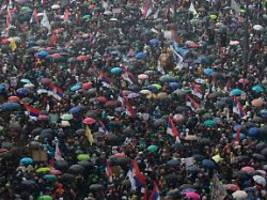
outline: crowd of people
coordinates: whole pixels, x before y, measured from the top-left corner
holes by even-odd
[[[263,0],[89,0],[60,0],[56,1],[42,0],[2,0],[0,11],[0,70],[0,199],[7,200],[151,200],[176,200],[180,199],[199,200],[262,200],[267,199],[267,73],[267,28],[267,1]]]

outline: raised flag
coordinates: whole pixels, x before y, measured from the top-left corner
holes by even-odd
[[[233,98],[234,105],[233,108],[233,113],[237,114],[238,115],[242,118],[246,116],[246,112],[244,111],[243,106],[239,100],[235,95]]]
[[[127,175],[127,176],[129,179],[131,185],[131,189],[132,191],[136,191],[136,187],[137,189],[136,184],[134,177],[134,175],[132,169],[129,169]]]
[[[203,96],[201,88],[201,85],[194,83],[192,83],[191,86],[192,90],[191,91],[192,95],[193,95],[201,99]]]
[[[64,18],[63,16],[64,21],[68,21],[71,14],[71,13],[67,7],[64,12]]]
[[[62,154],[59,148],[59,144],[57,139],[56,142],[55,153],[54,157],[56,161],[63,161],[64,159],[62,156]]]
[[[48,29],[48,34],[52,33],[51,32],[51,26],[47,15],[45,10],[44,9],[43,16],[43,17],[41,21],[41,25],[46,28]]]
[[[124,96],[124,101],[123,101],[126,108],[126,113],[129,117],[134,118],[136,117],[136,112],[133,107],[133,106],[129,104],[131,103],[129,103],[127,98],[125,97]]]
[[[112,182],[113,180],[112,173],[113,175],[112,170],[112,168],[110,164],[108,162],[105,169],[106,174],[109,179],[109,182]]]
[[[36,7],[33,11],[30,21],[30,23],[33,23],[34,22],[39,24],[40,23],[40,19],[38,15],[38,14]]]
[[[195,111],[200,108],[200,104],[198,102],[188,95],[186,95],[186,106],[190,107],[192,110],[193,111]]]
[[[131,165],[133,173],[133,174],[135,181],[136,186],[139,187],[145,187],[146,183],[146,178],[144,174],[140,171],[138,164],[136,161],[137,160],[133,160],[131,161]]]
[[[88,127],[90,126],[86,126],[85,131],[85,135],[87,139],[91,146],[94,142],[94,139],[90,128]]]
[[[193,2],[191,2],[189,9],[189,11],[193,13],[195,15],[197,15],[198,14],[194,6]]]
[[[156,182],[154,181],[153,185],[153,189],[151,194],[149,198],[149,200],[160,200],[160,194],[158,186]]]
[[[146,19],[152,12],[153,6],[153,1],[151,0],[145,0],[143,8],[143,15]]]
[[[29,114],[30,116],[34,117],[38,117],[41,112],[39,109],[33,107],[33,106],[25,104],[23,104],[23,105],[25,109]]]
[[[168,119],[168,123],[167,132],[166,130],[167,134],[168,134],[175,138],[176,142],[178,143],[182,142],[180,140],[180,134],[178,130],[175,125],[171,116],[170,115]]]

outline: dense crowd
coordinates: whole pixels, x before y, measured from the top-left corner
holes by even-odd
[[[267,54],[267,13],[267,2],[263,0],[104,0],[60,0],[56,1],[2,0],[0,10],[0,71],[0,200],[61,200],[176,200],[180,199],[199,200],[262,200],[267,199]]]

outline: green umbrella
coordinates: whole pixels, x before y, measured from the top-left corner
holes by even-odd
[[[20,11],[22,13],[26,14],[27,13],[31,13],[32,11],[32,9],[31,8],[27,6],[23,6]]]
[[[77,157],[78,160],[80,161],[89,160],[90,158],[89,154],[79,154]]]
[[[204,121],[204,123],[203,123],[205,127],[210,127],[210,128],[215,126],[216,125],[216,121],[214,120],[209,119],[209,120]]]
[[[159,148],[155,145],[151,145],[147,148],[149,152],[153,153],[157,151],[158,149]]]
[[[67,121],[72,120],[73,119],[73,115],[69,113],[66,113],[62,115],[61,118],[62,120]]]
[[[252,90],[257,93],[261,93],[264,92],[264,88],[260,85],[256,85],[252,87]]]
[[[84,22],[85,20],[86,22],[90,20],[91,18],[91,16],[89,15],[85,15],[81,18]]]
[[[211,18],[209,19],[216,20],[217,19],[217,15],[213,14],[212,14],[208,16]]]
[[[50,169],[49,167],[43,167],[39,168],[35,171],[38,173],[47,173],[51,170]]]
[[[163,87],[159,84],[153,84],[153,86],[157,88],[159,90]]]
[[[43,196],[39,196],[37,200],[53,200],[53,198],[49,195],[41,195]]]
[[[56,181],[57,179],[57,177],[55,175],[51,174],[46,174],[48,175],[44,175],[43,177],[45,180],[52,181]]]

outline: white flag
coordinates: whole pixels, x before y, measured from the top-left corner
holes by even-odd
[[[51,32],[51,26],[49,22],[49,20],[47,16],[46,11],[44,11],[42,20],[41,21],[41,25],[46,28],[48,29],[48,34],[52,33]]]
[[[197,15],[198,14],[194,6],[193,2],[191,2],[189,9],[189,11],[193,13],[195,15]]]

